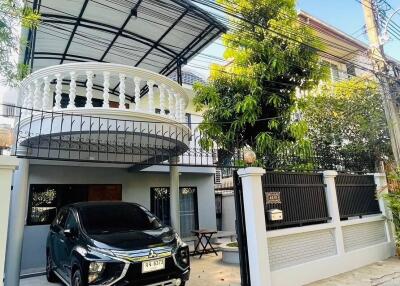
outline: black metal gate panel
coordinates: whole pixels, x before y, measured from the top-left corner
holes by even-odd
[[[323,175],[320,173],[305,173],[283,172],[267,172],[262,179],[264,198],[264,202],[266,214],[266,221],[267,229],[274,229],[326,222],[330,219],[328,211],[325,193],[325,186],[323,182]],[[268,218],[267,212],[274,209],[281,210],[283,216],[282,220],[273,221]]]
[[[241,285],[246,286],[251,286],[250,278],[249,261],[248,254],[245,217],[243,198],[243,193],[241,180],[238,175],[236,171],[233,173],[234,191],[235,204],[236,214],[236,228],[237,238],[239,249],[240,266],[241,276]]]
[[[339,174],[335,179],[339,210],[341,219],[346,219],[350,217],[368,215],[381,213],[378,201],[376,195],[376,186],[373,175]]]

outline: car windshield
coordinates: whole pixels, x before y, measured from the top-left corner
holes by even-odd
[[[162,225],[156,217],[146,210],[136,205],[122,204],[116,204],[114,205],[98,205],[86,206],[80,209],[79,213],[83,228],[85,229],[88,234],[104,234],[118,232],[125,232],[136,231],[153,230],[162,227]]]

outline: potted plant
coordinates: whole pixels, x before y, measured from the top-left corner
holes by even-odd
[[[239,256],[239,252],[238,243],[236,242],[229,242],[231,243],[226,243],[222,245],[221,245],[220,249],[222,253],[222,261],[225,263],[234,264],[238,264],[240,263]]]

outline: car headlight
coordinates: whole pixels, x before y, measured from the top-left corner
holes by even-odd
[[[95,281],[100,277],[103,272],[105,268],[105,264],[101,262],[91,262],[89,265],[88,278],[88,282],[91,283]]]

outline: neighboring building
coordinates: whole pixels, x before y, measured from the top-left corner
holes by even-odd
[[[20,61],[32,65],[33,73],[22,82],[19,97],[7,93],[6,98],[16,98],[13,103],[24,108],[15,108],[17,144],[13,154],[26,159],[15,175],[8,250],[11,253],[17,253],[21,237],[14,237],[24,228],[21,268],[23,274],[42,271],[45,265],[46,241],[49,225],[61,206],[78,201],[107,200],[120,200],[142,204],[180,232],[183,237],[191,236],[191,230],[202,228],[216,229],[214,194],[215,155],[200,149],[197,128],[202,116],[193,109],[191,84],[205,80],[190,71],[181,70],[181,62],[188,62],[224,32],[226,28],[200,8],[189,1],[168,0],[160,2],[144,0],[132,5],[106,1],[78,1],[44,0],[39,4],[34,0],[34,8],[39,8],[44,20],[36,31],[28,31],[24,33],[32,43],[21,55]],[[17,219],[26,216],[25,224],[21,225]],[[183,87],[173,80],[182,81]]]

